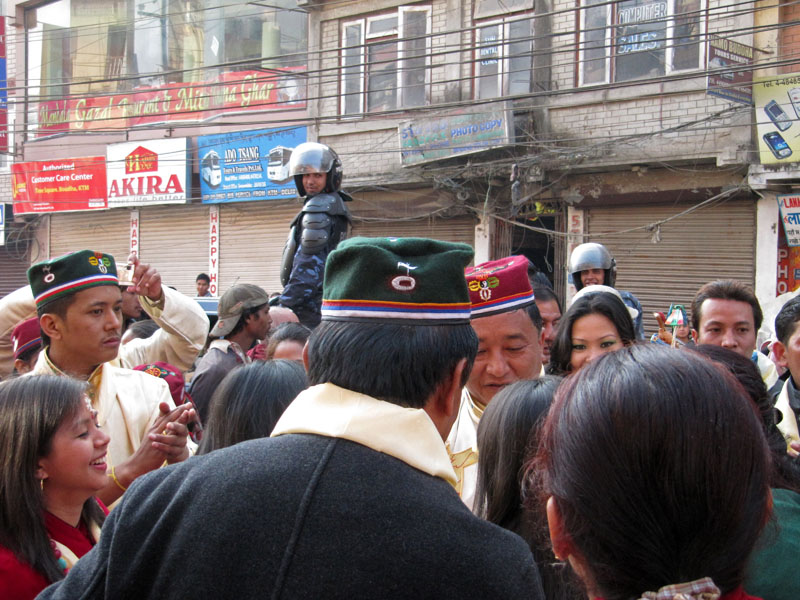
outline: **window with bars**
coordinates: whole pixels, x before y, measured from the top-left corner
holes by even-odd
[[[340,111],[342,115],[353,115],[424,105],[429,99],[430,75],[430,47],[431,7],[409,7],[401,7],[392,12],[343,23],[341,31],[341,92]]]

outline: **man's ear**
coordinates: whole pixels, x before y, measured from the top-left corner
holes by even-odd
[[[424,407],[443,439],[446,439],[456,418],[460,404],[462,385],[461,387],[462,376],[467,363],[466,358],[459,360],[452,372],[437,388]]]
[[[775,364],[779,366],[779,367],[788,368],[787,350],[785,345],[779,341],[775,341],[772,346],[771,350]]]
[[[692,328],[690,331],[691,337],[693,341],[697,344],[698,342],[698,333],[696,329]]]
[[[303,348],[302,354],[303,364],[306,371],[307,373],[309,369],[308,346],[308,340],[306,340],[306,341]]]
[[[49,313],[44,313],[39,320],[41,331],[48,336],[52,340],[61,340],[63,337],[64,321],[57,315]]]

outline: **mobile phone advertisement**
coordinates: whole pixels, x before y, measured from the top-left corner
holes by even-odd
[[[758,135],[758,146],[761,164],[770,164],[791,163],[800,161],[800,73],[794,73],[767,77],[755,78],[753,85],[753,94]]]
[[[777,199],[779,206],[780,216],[785,234],[787,245],[790,247],[796,247],[800,246],[800,195],[778,195]]]
[[[293,178],[289,174],[289,161],[294,148],[307,140],[307,127],[291,127],[287,128],[254,130],[198,137],[198,154],[202,203],[219,203],[297,198],[298,194]]]

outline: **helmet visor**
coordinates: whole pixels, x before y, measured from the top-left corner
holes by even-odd
[[[296,147],[292,153],[290,160],[289,171],[291,176],[312,173],[327,173],[332,168],[334,161],[334,155],[327,146],[316,143],[304,143]]]

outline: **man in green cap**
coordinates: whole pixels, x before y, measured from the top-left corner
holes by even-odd
[[[167,386],[163,381],[140,372],[118,367],[113,364],[119,349],[122,318],[122,300],[115,262],[111,255],[84,250],[35,264],[28,271],[28,279],[35,299],[44,348],[29,375],[50,374],[69,376],[89,382],[88,395],[98,415],[98,423],[105,428],[111,439],[108,451],[109,483],[98,495],[107,504],[114,502],[137,476],[159,467],[163,462],[180,462],[189,456],[186,438],[189,424],[196,418],[190,404],[175,408]],[[148,265],[134,261],[133,290],[144,298],[144,304],[163,309],[165,293],[157,272]]]
[[[312,386],[300,394],[286,410],[270,437],[226,448],[150,474],[138,481],[106,524],[99,544],[76,564],[65,580],[46,590],[39,598],[100,598],[103,590],[124,590],[127,596],[144,599],[185,597],[187,589],[202,590],[203,597],[364,598],[543,599],[538,573],[528,546],[519,537],[473,515],[455,492],[456,478],[444,442],[457,412],[461,392],[477,352],[477,338],[470,324],[470,303],[463,271],[474,253],[468,245],[421,239],[354,238],[343,242],[327,257],[320,325],[314,330],[303,354]],[[185,568],[190,554],[192,569]]]

